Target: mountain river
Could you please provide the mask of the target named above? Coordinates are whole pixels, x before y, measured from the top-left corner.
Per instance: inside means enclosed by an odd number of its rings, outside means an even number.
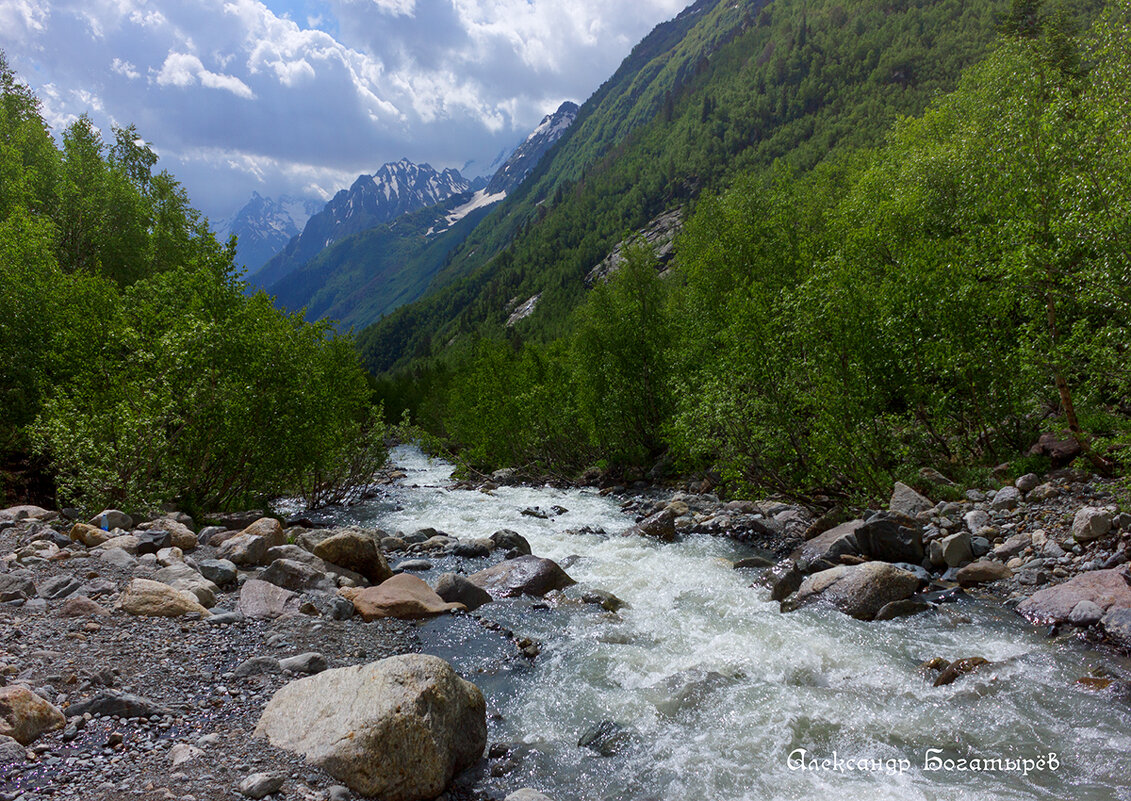
[[[1095,667],[1126,676],[1129,663],[1071,640],[1051,640],[998,605],[969,600],[924,615],[883,622],[860,622],[830,609],[808,608],[785,615],[753,581],[754,572],[733,570],[730,561],[750,554],[747,545],[721,538],[693,536],[668,544],[618,535],[634,523],[615,500],[590,491],[506,486],[491,493],[451,488],[451,465],[402,446],[392,456],[406,475],[383,499],[337,511],[332,522],[409,532],[427,526],[464,538],[483,537],[507,527],[527,537],[535,554],[559,561],[580,584],[612,592],[628,605],[614,615],[593,604],[514,599],[491,603],[474,613],[543,643],[541,654],[532,661],[517,655],[515,645],[464,615],[442,617],[420,627],[423,650],[443,657],[482,689],[488,702],[489,743],[511,743],[515,762],[503,777],[484,776],[481,784],[504,793],[529,785],[558,801],[609,800],[720,801],[822,798],[913,801],[917,799],[1070,799],[1074,801],[1131,799],[1131,701],[1112,692],[1084,690],[1075,681]],[[926,659],[980,656],[995,663],[938,689],[917,669]],[[550,520],[521,515],[525,507],[557,505],[569,510]],[[604,722],[603,749],[578,746],[579,738]],[[455,563],[440,559],[424,578],[431,581]],[[566,533],[587,527],[606,533]]]

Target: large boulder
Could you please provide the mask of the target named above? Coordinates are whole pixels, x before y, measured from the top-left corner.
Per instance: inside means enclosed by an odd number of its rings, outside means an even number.
[[[216,550],[216,558],[225,559],[239,566],[254,566],[267,564],[267,552],[270,546],[266,538],[252,534],[241,533],[224,541]]]
[[[557,563],[551,560],[530,555],[526,555],[508,560],[470,575],[467,580],[486,591],[494,598],[522,595],[542,596],[553,590],[559,590],[576,583]]]
[[[809,572],[826,569],[841,563],[840,556],[859,553],[859,545],[855,535],[864,524],[864,520],[854,520],[836,526],[809,540],[797,548],[790,556],[790,560],[803,572]]]
[[[249,579],[242,585],[237,608],[246,618],[263,619],[273,619],[298,615],[301,602],[300,596],[296,593],[259,579]]]
[[[117,603],[118,608],[130,614],[139,616],[174,617],[195,613],[203,617],[209,616],[209,610],[201,605],[194,594],[186,590],[180,590],[159,581],[138,578],[133,580],[121,594]]]
[[[909,517],[899,513],[891,512],[875,514],[856,530],[855,537],[861,554],[875,560],[887,562],[905,562],[915,564],[921,563],[924,556],[922,536],[922,526]]]
[[[885,604],[910,598],[920,587],[920,579],[912,573],[883,562],[868,562],[857,565],[842,565],[810,575],[802,583],[795,596],[787,601],[787,608],[796,608],[818,600],[829,603],[846,614],[862,620],[872,620]]]
[[[262,536],[267,542],[267,548],[285,544],[286,540],[284,530],[280,522],[273,518],[261,517],[241,531],[239,535]]]
[[[65,727],[65,718],[58,709],[25,687],[18,685],[13,685],[0,688],[0,735],[11,737],[26,747],[42,734]]]
[[[428,584],[418,577],[410,574],[397,574],[376,587],[360,588],[343,588],[338,592],[353,604],[356,612],[366,621],[384,618],[419,619],[431,617],[466,608],[462,603],[450,603],[443,600]]]
[[[138,529],[142,531],[149,531],[153,532],[164,531],[169,533],[169,545],[180,548],[185,553],[191,552],[197,548],[199,543],[196,535],[189,527],[179,520],[167,516],[139,525]]]
[[[283,686],[267,704],[254,735],[267,738],[272,745],[300,755],[359,793],[389,801],[421,801],[439,796],[457,773],[479,761],[486,743],[486,709],[483,695],[475,685],[459,677],[448,663],[432,655],[406,654],[363,665],[325,671]]]
[[[362,531],[347,529],[332,535],[318,542],[313,548],[314,555],[333,565],[337,565],[359,574],[375,584],[379,584],[392,576],[392,572],[375,539]]]
[[[1072,611],[1080,601],[1091,601],[1106,612],[1112,609],[1131,607],[1131,585],[1126,568],[1114,568],[1083,573],[1066,582],[1037,591],[1017,607],[1017,611],[1036,624],[1051,624],[1068,622]]]
[[[70,540],[82,544],[89,548],[93,548],[101,545],[113,537],[108,531],[101,529],[96,526],[83,523],[75,523],[70,530],[69,535]]]
[[[469,581],[465,575],[454,573],[444,573],[439,577],[435,588],[436,592],[444,601],[452,603],[462,603],[470,612],[492,601],[491,595],[485,590]]]
[[[935,505],[928,499],[909,486],[901,482],[896,482],[888,506],[890,511],[913,518],[932,509]]]
[[[275,560],[258,575],[260,579],[289,590],[299,592],[314,590],[325,592],[332,592],[336,589],[336,585],[325,573],[311,565],[301,562],[285,558]]]
[[[184,590],[193,594],[201,605],[208,608],[215,606],[216,602],[216,594],[220,591],[217,585],[183,562],[170,565],[157,571],[155,577],[159,581],[179,590]]]
[[[1100,538],[1107,534],[1112,528],[1112,515],[1107,511],[1093,507],[1084,507],[1077,511],[1074,517],[1072,528],[1072,536],[1077,542],[1084,543]]]
[[[642,520],[637,524],[626,531],[626,535],[640,535],[666,542],[672,542],[676,540],[675,513],[670,509],[666,508]]]
[[[489,538],[496,548],[508,552],[514,551],[522,555],[530,555],[532,551],[530,544],[523,536],[512,530],[508,529],[501,529],[493,533]]]

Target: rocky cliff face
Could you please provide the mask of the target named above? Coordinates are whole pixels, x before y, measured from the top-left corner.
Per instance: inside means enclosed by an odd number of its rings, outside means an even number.
[[[497,171],[491,179],[485,191],[490,195],[510,192],[528,175],[552,146],[560,139],[575,120],[579,109],[579,105],[566,101],[554,112],[544,117],[538,126]]]
[[[219,237],[224,240],[230,235],[235,234],[238,240],[236,262],[247,270],[249,274],[256,272],[271,258],[286,247],[287,243],[301,232],[310,217],[323,209],[324,203],[318,200],[297,198],[285,195],[276,200],[253,192],[250,200],[229,220],[225,221],[218,226]]]

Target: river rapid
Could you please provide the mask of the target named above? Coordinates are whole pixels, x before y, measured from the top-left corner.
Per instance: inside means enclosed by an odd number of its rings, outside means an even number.
[[[514,645],[465,616],[442,617],[421,627],[423,649],[447,659],[483,690],[488,702],[489,742],[510,744],[514,757],[505,775],[481,779],[484,786],[504,793],[529,785],[560,801],[630,800],[701,801],[792,799],[1071,799],[1075,801],[1131,799],[1131,702],[1115,693],[1084,690],[1075,681],[1094,667],[1126,675],[1128,663],[1071,641],[1052,641],[996,604],[968,601],[909,618],[880,622],[860,622],[830,609],[810,608],[784,615],[749,571],[733,570],[730,561],[750,554],[745,545],[721,538],[694,536],[669,544],[619,535],[635,522],[620,510],[619,502],[591,491],[505,486],[491,493],[450,488],[452,467],[409,446],[394,449],[393,461],[408,474],[384,498],[335,513],[333,522],[409,532],[428,526],[466,540],[509,527],[528,539],[536,555],[556,560],[582,585],[612,592],[628,604],[615,615],[590,604],[513,599],[488,604],[474,614],[542,642],[542,653],[533,661],[516,656]],[[952,660],[974,655],[996,663],[940,688],[917,669],[933,656]],[[600,740],[609,756],[578,745],[579,737],[603,722],[613,737]],[[526,507],[557,505],[569,510],[548,520],[521,515]],[[438,563],[426,581],[452,567]],[[603,533],[568,533],[587,527]]]

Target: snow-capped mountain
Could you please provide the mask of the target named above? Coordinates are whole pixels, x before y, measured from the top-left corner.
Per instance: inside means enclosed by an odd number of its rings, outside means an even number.
[[[455,169],[448,169],[438,172],[427,164],[416,164],[406,159],[382,165],[373,175],[361,175],[348,190],[341,190],[317,213],[310,217],[301,233],[290,240],[287,246],[250,279],[261,287],[269,287],[310,260],[324,249],[351,235],[383,223],[387,223],[406,213],[437,204],[452,196],[469,191],[474,186]]]
[[[496,195],[512,191],[534,168],[554,143],[558,141],[576,118],[579,108],[577,104],[568,101],[563,103],[554,113],[547,115],[528,137],[516,149],[501,168],[494,174],[485,190],[486,195]]]
[[[301,231],[311,216],[323,208],[324,201],[298,198],[285,195],[276,200],[253,192],[250,200],[231,218],[220,224],[217,232],[222,242],[232,233],[238,237],[236,263],[251,273],[257,271],[273,256],[284,248],[291,239]]]

